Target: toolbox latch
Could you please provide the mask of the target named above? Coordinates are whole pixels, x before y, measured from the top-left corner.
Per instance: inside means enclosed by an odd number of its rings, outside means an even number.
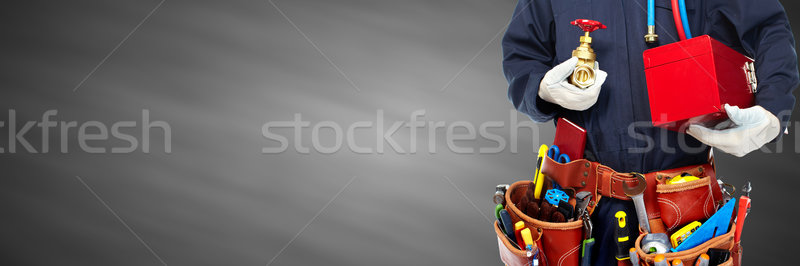
[[[746,62],[744,66],[743,67],[750,91],[751,93],[755,94],[757,91],[757,81],[754,63],[752,62]]]

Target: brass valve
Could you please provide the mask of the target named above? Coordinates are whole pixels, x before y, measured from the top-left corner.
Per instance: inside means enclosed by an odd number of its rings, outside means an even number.
[[[581,28],[585,33],[585,35],[580,37],[580,45],[572,53],[573,56],[578,58],[578,62],[574,71],[570,78],[570,83],[584,90],[594,84],[596,75],[595,72],[595,65],[596,55],[590,45],[592,42],[592,38],[588,35],[592,32],[598,29],[604,29],[607,27],[598,21],[583,19],[579,19],[572,22],[572,24]]]
[[[648,43],[654,43],[658,41],[658,36],[655,32],[655,25],[649,25],[648,28],[648,32],[645,36],[645,41]]]

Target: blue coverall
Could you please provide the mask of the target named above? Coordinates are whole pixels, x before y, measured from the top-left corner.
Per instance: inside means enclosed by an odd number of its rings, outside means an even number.
[[[650,47],[643,39],[647,31],[646,18],[647,0],[519,0],[502,43],[504,73],[509,83],[508,96],[515,107],[536,122],[545,122],[558,117],[564,117],[587,129],[586,158],[604,164],[620,172],[636,172],[645,173],[707,162],[709,148],[690,136],[652,127],[643,65],[642,52]],[[785,129],[795,102],[792,92],[799,82],[795,44],[784,9],[777,0],[686,0],[690,27],[694,37],[707,34],[741,53],[755,59],[758,82],[756,103],[777,116]],[[576,19],[592,19],[604,23],[609,28],[592,32],[593,46],[600,68],[609,74],[603,85],[597,103],[586,111],[572,111],[538,98],[539,82],[552,67],[570,58],[583,31],[569,23]],[[615,255],[613,216],[618,210],[624,210],[630,215],[636,213],[631,202],[605,198],[599,204],[592,217],[596,242],[592,265],[616,265]],[[670,0],[656,0],[656,22],[660,45],[676,42],[678,38],[672,15]],[[698,148],[686,150],[680,149],[679,141],[685,141],[685,146]],[[634,229],[639,227],[635,219],[628,219]],[[656,147],[642,152],[631,149]],[[674,152],[659,147],[663,146],[675,148]]]

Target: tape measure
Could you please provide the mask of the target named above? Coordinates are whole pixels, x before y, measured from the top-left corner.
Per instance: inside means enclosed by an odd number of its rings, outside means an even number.
[[[698,177],[687,174],[681,174],[683,175],[676,176],[667,180],[666,184],[677,184],[689,182],[701,179]]]
[[[698,221],[695,221],[690,223],[674,233],[670,238],[671,243],[673,247],[673,248],[677,248],[682,242],[698,229],[702,224]]]

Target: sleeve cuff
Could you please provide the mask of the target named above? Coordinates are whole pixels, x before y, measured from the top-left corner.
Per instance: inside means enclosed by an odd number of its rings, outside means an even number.
[[[531,119],[537,122],[546,122],[554,118],[558,113],[560,109],[560,106],[546,101],[538,96],[539,89],[539,85],[544,74],[531,74],[527,83],[528,89],[527,87],[525,98],[525,105],[527,110],[525,113],[529,115]]]

